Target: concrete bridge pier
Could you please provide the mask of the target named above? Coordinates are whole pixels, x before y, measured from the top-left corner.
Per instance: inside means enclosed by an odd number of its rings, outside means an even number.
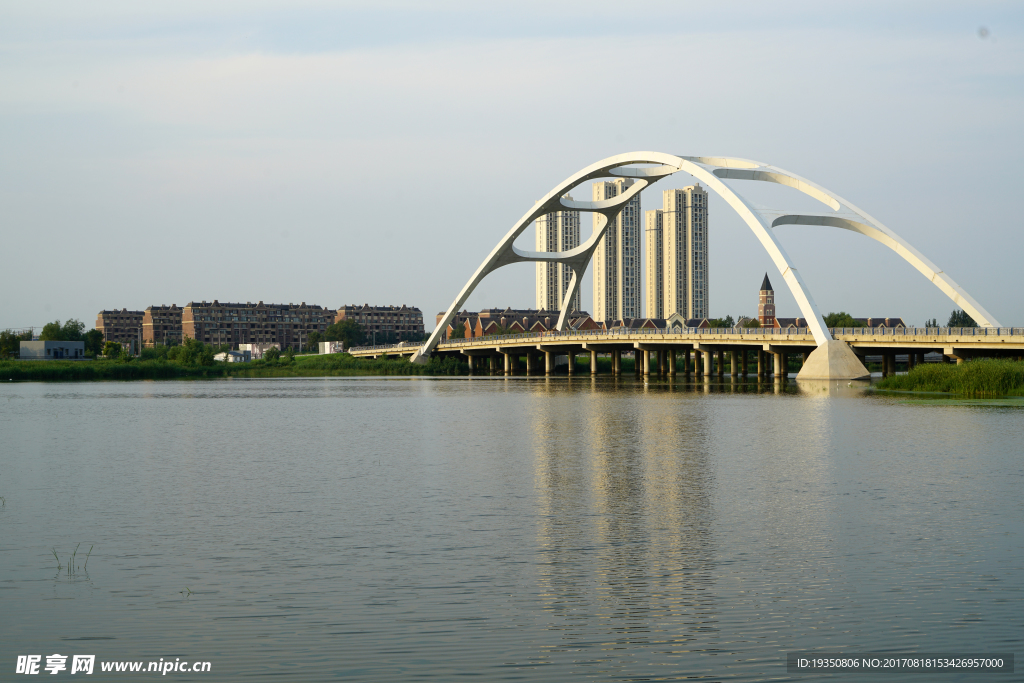
[[[756,351],[757,371],[757,376],[760,380],[764,375],[764,352],[759,349]]]
[[[466,354],[467,358],[467,362],[469,367],[469,374],[472,375],[474,374],[474,355]]]
[[[504,359],[504,375],[512,375],[512,358],[510,353],[503,353]]]
[[[748,351],[745,347],[740,351],[741,367],[741,375],[744,377],[748,376]]]
[[[716,373],[720,378],[724,375],[725,357],[725,353],[724,349],[718,349],[716,355],[717,355],[716,364]]]
[[[730,376],[734,377],[738,376],[738,357],[737,359],[738,352],[734,349],[730,349]]]
[[[667,352],[668,356],[668,373],[670,377],[674,377],[677,373],[676,362],[677,362],[675,349],[671,349]]]
[[[567,357],[567,361],[568,375],[571,377],[574,373],[574,367],[576,363],[576,356],[575,352],[570,352]]]
[[[703,376],[710,377],[713,371],[713,367],[712,352],[709,350],[704,350],[702,353]]]
[[[908,372],[915,367],[916,363],[916,353],[907,353],[907,368]]]
[[[548,351],[544,351],[545,361],[545,374],[550,375],[553,371],[553,361],[552,352]]]
[[[773,360],[773,375],[777,380],[781,380],[782,376],[782,370],[783,360],[782,353],[778,352],[772,352]]]
[[[612,352],[611,358],[612,362],[612,369],[613,375],[617,377],[621,375],[621,363],[622,355],[622,351],[617,349]]]
[[[592,349],[590,352],[590,371],[592,375],[596,375],[598,371],[598,364],[597,351]]]

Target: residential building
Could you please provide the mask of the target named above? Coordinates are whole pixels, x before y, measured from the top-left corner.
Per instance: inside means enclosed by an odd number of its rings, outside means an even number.
[[[163,345],[169,345],[180,344],[182,339],[182,309],[173,304],[172,305],[148,306],[144,313],[142,321],[142,342],[144,347],[151,347],[158,344]]]
[[[235,346],[244,343],[252,344],[277,343],[281,349],[291,347],[301,351],[305,347],[308,334],[314,331],[321,333],[334,321],[335,311],[315,305],[296,304],[224,303],[215,300],[211,303],[203,302],[189,302],[182,311],[182,335],[215,345],[228,344]]]
[[[761,327],[775,327],[775,315],[774,292],[766,272],[759,292],[758,319]]]
[[[119,311],[115,310],[104,310],[99,313],[94,328],[103,333],[104,342],[112,341],[120,343],[132,341],[138,344],[142,337],[142,326],[144,315],[144,311],[131,311],[123,308]]]
[[[641,272],[640,198],[638,193],[622,207],[620,212],[607,228],[595,251],[593,262],[593,287],[594,320],[599,322],[640,316],[641,290],[640,276]],[[608,200],[627,192],[634,182],[633,178],[593,183],[593,200],[598,201]],[[602,215],[595,212],[593,217],[595,230],[599,228],[600,221],[604,220]]]
[[[678,313],[688,318],[704,318],[709,316],[708,240],[708,193],[698,184],[679,189],[663,191],[662,228],[661,232],[663,261],[659,267],[663,283],[663,313],[665,317]],[[653,267],[648,259],[648,271]]]
[[[493,308],[475,312],[462,311],[456,314],[445,331],[445,339],[449,338],[455,328],[462,326],[464,339],[498,334],[503,330],[510,332],[545,332],[555,328],[559,317],[559,310],[525,309],[503,309]],[[573,329],[594,329],[598,327],[586,311],[575,311],[568,314],[567,327]],[[439,324],[445,312],[437,314],[437,324]]]
[[[663,220],[664,212],[660,210],[650,210],[645,213],[645,258],[646,262],[645,275],[646,312],[648,318],[659,319],[664,317],[664,257]]]
[[[400,341],[407,340],[418,341],[423,338],[424,330],[422,313],[419,308],[405,306],[371,306],[365,304],[340,306],[337,310],[335,321],[353,320],[361,326],[368,342]]]
[[[46,360],[69,359],[83,359],[85,355],[84,341],[20,341],[19,356],[21,360]]]
[[[758,321],[762,327],[795,330],[807,327],[807,320],[800,317],[791,318],[777,317],[774,299],[774,291],[766,273],[759,292]],[[901,328],[907,328],[906,324],[901,317],[870,317],[868,318],[852,318],[866,327]]]
[[[544,215],[536,220],[536,252],[564,252],[579,246],[580,242],[580,211],[563,210]],[[538,309],[561,310],[563,300],[569,288],[573,274],[571,268],[567,265],[551,262],[536,262],[536,303]],[[570,311],[577,311],[581,307],[579,289],[570,305]],[[567,194],[564,198],[572,200],[571,196]]]

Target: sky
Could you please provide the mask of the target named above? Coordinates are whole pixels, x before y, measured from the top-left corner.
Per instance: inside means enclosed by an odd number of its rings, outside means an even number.
[[[1024,326],[1018,267],[1024,241],[1017,201],[1024,115],[1024,6],[1017,2],[645,2],[311,2],[147,2],[100,0],[84,3],[0,1],[0,253],[7,285],[0,296],[0,328],[23,328],[76,317],[92,328],[99,310],[207,300],[278,303],[405,305],[421,307],[428,331],[491,249],[540,197],[583,167],[616,153],[647,150],[684,155],[734,156],[767,162],[811,179],[860,207],[914,245],[1007,326]],[[947,318],[955,305],[893,251],[865,237],[832,228],[785,226],[775,230],[823,313],[843,310],[855,316],[901,316],[911,324]],[[724,203],[712,195],[709,214],[710,315],[756,315],[757,292],[766,271],[775,286],[778,316],[799,316],[795,301],[755,236]],[[534,307],[534,265],[517,263],[489,275],[465,308]],[[733,180],[734,189],[762,206],[817,210],[815,203],[789,188]],[[661,190],[690,185],[694,179],[679,173],[643,194],[643,209],[661,208]],[[590,271],[583,282],[582,307],[593,309]],[[532,249],[532,229],[518,243]],[[584,240],[593,225],[584,215]]]

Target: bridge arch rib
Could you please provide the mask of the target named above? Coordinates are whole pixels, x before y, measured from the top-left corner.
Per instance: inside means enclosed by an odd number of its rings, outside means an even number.
[[[568,266],[573,273],[556,327],[561,332],[567,323],[568,307],[578,291],[584,274],[605,231],[629,200],[660,179],[681,171],[689,173],[725,200],[752,230],[775,264],[793,295],[819,348],[833,341],[807,288],[773,231],[776,225],[814,225],[852,230],[885,244],[913,266],[982,326],[998,327],[999,323],[950,277],[894,232],[837,195],[806,179],[773,166],[752,160],[728,157],[681,156],[655,152],[632,152],[609,157],[583,169],[556,186],[519,220],[494,248],[471,276],[423,346],[412,357],[413,362],[424,362],[439,342],[444,331],[478,285],[488,274],[505,265],[521,262],[557,262]],[[515,248],[514,241],[540,216],[563,209],[595,213],[599,216],[593,235],[578,247],[564,252],[532,252]],[[789,186],[826,204],[835,213],[822,215],[786,214],[756,208],[724,182],[725,179],[771,182]],[[607,177],[633,178],[636,182],[624,193],[610,200],[588,202],[564,199],[564,195],[589,180]]]

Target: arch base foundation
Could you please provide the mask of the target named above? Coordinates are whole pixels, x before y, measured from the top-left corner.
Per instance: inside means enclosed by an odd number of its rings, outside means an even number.
[[[837,340],[829,340],[815,349],[810,355],[797,376],[796,380],[847,380],[868,378],[871,374],[854,352],[845,342]]]

